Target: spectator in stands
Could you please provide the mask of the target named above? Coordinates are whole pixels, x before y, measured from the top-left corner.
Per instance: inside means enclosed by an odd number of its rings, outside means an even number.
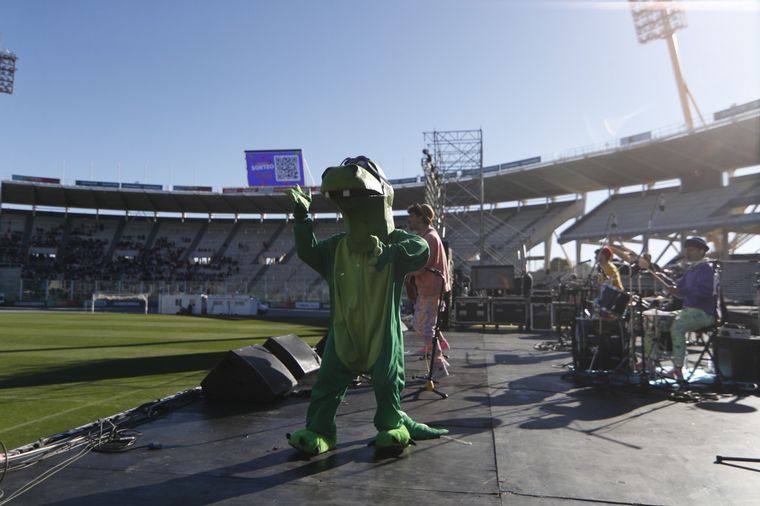
[[[445,293],[451,290],[450,285],[448,262],[440,237],[432,225],[434,218],[434,211],[428,204],[414,204],[407,209],[410,230],[424,238],[428,244],[430,253],[426,266],[422,270],[409,274],[406,282],[413,284],[415,295],[413,327],[416,332],[423,340],[424,346],[419,350],[423,355],[432,352],[432,341],[438,316],[438,311],[442,282]],[[440,351],[435,358],[438,375],[448,375],[448,363],[443,355],[442,351],[449,349],[449,344],[442,334],[439,334]]]

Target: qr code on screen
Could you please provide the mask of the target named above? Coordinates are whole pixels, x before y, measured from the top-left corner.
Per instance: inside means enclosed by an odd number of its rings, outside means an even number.
[[[275,169],[275,177],[278,182],[296,182],[301,180],[300,173],[299,160],[297,155],[276,155],[273,157]]]

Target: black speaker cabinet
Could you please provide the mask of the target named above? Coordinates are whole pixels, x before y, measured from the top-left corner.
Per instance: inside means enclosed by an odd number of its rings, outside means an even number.
[[[265,342],[264,347],[278,358],[287,368],[296,379],[300,380],[305,376],[315,373],[319,370],[321,361],[319,356],[310,346],[297,336],[293,334],[271,337]]]
[[[760,338],[739,338],[716,336],[714,339],[716,358],[720,371],[726,378],[736,381],[760,383]]]
[[[455,320],[457,323],[470,324],[485,324],[489,323],[489,305],[487,299],[474,297],[455,298],[454,306]]]
[[[538,331],[549,331],[553,330],[554,324],[552,307],[552,303],[550,302],[531,302],[530,307],[530,314],[531,330]]]
[[[521,297],[508,297],[504,298],[494,298],[491,302],[491,323],[498,324],[526,325],[528,323],[526,298]]]
[[[574,303],[562,302],[554,302],[552,305],[554,316],[554,324],[560,326],[569,328],[574,325],[577,311],[577,307]]]
[[[289,393],[297,383],[294,377],[282,362],[265,348],[258,345],[253,345],[228,352],[223,359],[204,379],[201,383],[204,395],[210,400],[233,401],[246,401],[266,403]]]
[[[533,290],[529,298],[530,302],[541,303],[552,303],[553,297],[551,290]]]

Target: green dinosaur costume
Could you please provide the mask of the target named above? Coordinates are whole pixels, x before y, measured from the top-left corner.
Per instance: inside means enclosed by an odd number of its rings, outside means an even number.
[[[320,274],[329,283],[331,308],[330,325],[322,362],[316,383],[312,391],[305,429],[288,436],[290,445],[307,454],[315,455],[334,449],[336,442],[336,412],[348,386],[359,373],[371,373],[377,405],[374,423],[379,432],[373,444],[377,449],[406,447],[412,439],[431,439],[447,433],[446,429],[435,429],[414,421],[400,409],[400,394],[404,387],[404,348],[400,317],[400,300],[405,275],[424,267],[429,253],[426,241],[418,236],[394,229],[392,210],[393,189],[378,166],[364,156],[345,160],[341,166],[328,168],[323,174],[321,192],[334,202],[343,215],[347,231],[323,241],[317,241],[313,233],[313,224],[308,214],[312,196],[297,187],[289,191],[294,202],[295,236],[298,256]]]

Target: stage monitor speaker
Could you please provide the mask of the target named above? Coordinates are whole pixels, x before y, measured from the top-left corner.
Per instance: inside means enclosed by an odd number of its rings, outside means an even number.
[[[264,347],[256,345],[228,351],[223,359],[204,379],[201,383],[204,395],[210,400],[233,401],[247,401],[265,403],[287,394],[296,386],[297,381],[284,364]]]
[[[714,349],[716,353],[716,360],[723,376],[734,381],[760,383],[760,338],[738,338],[717,336],[714,340]]]
[[[319,356],[310,346],[297,336],[293,334],[290,334],[281,336],[271,337],[265,342],[264,347],[278,358],[287,368],[296,379],[300,380],[305,376],[315,373],[319,370],[321,361]]]

